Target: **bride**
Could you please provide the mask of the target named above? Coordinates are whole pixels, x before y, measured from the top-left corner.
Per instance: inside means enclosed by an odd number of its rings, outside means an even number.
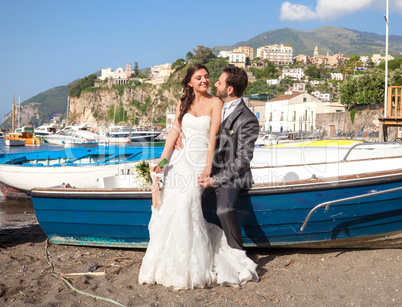
[[[246,256],[245,251],[229,247],[223,230],[217,226],[206,221],[203,216],[201,205],[201,197],[203,189],[197,182],[197,178],[209,177],[211,173],[213,155],[215,148],[216,138],[221,120],[222,101],[208,93],[210,82],[208,69],[204,65],[194,64],[188,68],[187,72],[182,82],[183,88],[183,94],[177,106],[175,120],[166,140],[164,149],[160,159],[169,158],[169,164],[165,167],[164,185],[161,191],[161,203],[156,208],[152,207],[152,215],[149,226],[150,241],[139,272],[139,283],[161,284],[167,287],[172,286],[176,289],[183,289],[202,288],[214,284],[238,286],[250,281],[257,281],[256,264]],[[181,129],[186,137],[183,150],[173,150]],[[155,171],[160,171],[158,166]]]

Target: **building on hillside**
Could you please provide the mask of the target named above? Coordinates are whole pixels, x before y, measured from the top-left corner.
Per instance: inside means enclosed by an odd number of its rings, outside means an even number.
[[[253,72],[249,71],[246,72],[248,77],[248,82],[252,83],[256,81],[257,81],[255,75],[254,76]]]
[[[293,62],[293,50],[292,45],[288,44],[276,44],[274,45],[264,46],[257,49],[257,57],[258,57],[262,59],[266,59],[270,62],[277,64],[286,65],[292,64]]]
[[[334,67],[338,67],[341,62],[343,62],[349,58],[345,57],[344,56],[344,55],[340,53],[330,56],[328,52],[327,51],[327,55],[320,55],[318,50],[318,46],[315,47],[314,55],[311,59],[312,64],[318,66],[322,65],[326,65]]]
[[[332,102],[333,100],[333,95],[328,93],[321,93],[320,91],[317,91],[310,93],[317,98],[324,102]]]
[[[241,46],[232,50],[234,51],[232,52],[244,53],[246,54],[246,58],[247,57],[251,60],[253,60],[254,56],[253,55],[253,48],[248,46]]]
[[[151,67],[150,80],[153,85],[159,85],[165,83],[169,78],[173,71],[171,67],[171,63],[164,63],[166,64],[156,65]]]
[[[279,78],[283,79],[288,76],[289,77],[293,80],[301,80],[304,76],[304,70],[301,68],[293,68],[286,66],[285,66],[282,71],[281,77]]]
[[[292,87],[292,91],[295,92],[304,92],[306,87],[306,83],[294,83]]]
[[[385,56],[381,56],[380,54],[373,54],[372,58],[371,59],[372,61],[376,66],[380,64],[380,63],[385,61]],[[388,60],[392,60],[395,58],[389,55],[388,56]]]
[[[229,65],[233,65],[238,67],[241,68],[245,68],[246,66],[246,55],[245,53],[235,52],[231,52],[229,55]]]
[[[266,81],[268,85],[278,85],[280,84],[280,80],[278,79],[269,79]]]
[[[127,83],[128,80],[133,72],[131,69],[131,64],[127,63],[125,71],[122,67],[118,67],[114,72],[110,67],[106,69],[101,69],[101,75],[99,78],[100,80],[111,79],[113,84],[123,85]]]
[[[331,74],[331,79],[334,80],[338,80],[343,81],[344,77],[343,79],[343,74],[341,73],[331,73],[330,76]]]
[[[282,133],[283,132],[312,132],[316,126],[316,113],[323,113],[324,109],[324,103],[315,97],[305,92],[297,92],[299,93],[284,94],[266,102],[265,115],[266,119],[264,125],[266,131]]]
[[[321,80],[312,80],[309,82],[313,85],[318,85],[323,84],[327,81]]]
[[[231,52],[232,51],[219,51],[218,57],[221,58],[229,58],[229,56]]]
[[[301,54],[297,56],[296,55],[295,62],[301,62],[305,65],[310,64],[311,62],[311,57],[308,55]]]

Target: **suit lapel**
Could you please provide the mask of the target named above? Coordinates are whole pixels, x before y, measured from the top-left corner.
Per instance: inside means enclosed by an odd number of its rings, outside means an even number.
[[[223,138],[221,137],[221,141],[220,140],[219,145],[218,152],[220,152],[228,140],[228,138],[230,135],[229,131],[232,126],[232,125],[235,120],[243,111],[243,109],[245,105],[243,101],[243,99],[236,107],[233,111],[221,124],[219,132],[221,136],[226,136]]]

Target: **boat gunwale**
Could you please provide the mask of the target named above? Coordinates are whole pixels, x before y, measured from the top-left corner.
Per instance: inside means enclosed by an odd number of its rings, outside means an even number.
[[[362,187],[372,185],[390,184],[398,181],[402,182],[402,169],[397,170],[374,172],[362,174],[334,177],[330,177],[323,179],[310,179],[277,184],[270,183],[262,184],[255,184],[249,189],[242,190],[240,194],[242,196],[274,195],[278,194],[311,192],[327,190]],[[31,197],[48,198],[91,199],[97,199],[101,198],[110,199],[151,199],[151,189],[141,188],[122,188],[106,189],[102,188],[92,189],[51,187],[53,188],[33,188],[28,193]]]

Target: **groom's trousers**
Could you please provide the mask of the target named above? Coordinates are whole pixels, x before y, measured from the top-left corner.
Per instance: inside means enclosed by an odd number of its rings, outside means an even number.
[[[240,190],[238,186],[233,182],[229,182],[215,189],[216,199],[216,212],[227,239],[228,244],[233,248],[243,250],[243,241],[241,233],[241,230],[238,218],[236,214],[236,206]]]

